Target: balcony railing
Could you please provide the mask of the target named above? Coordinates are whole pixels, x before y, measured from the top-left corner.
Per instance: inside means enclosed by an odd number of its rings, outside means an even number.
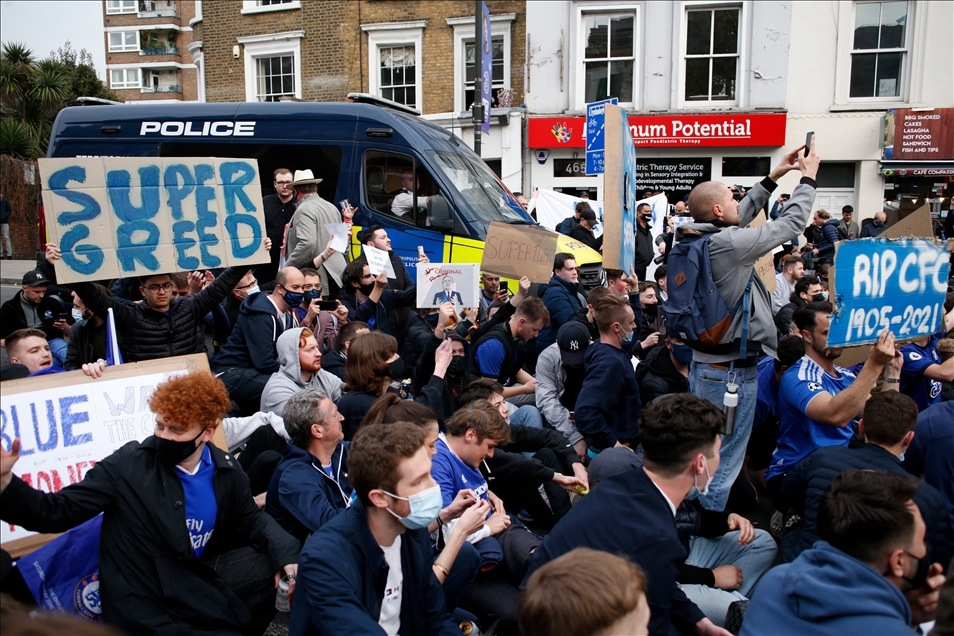
[[[157,17],[177,17],[177,13],[176,9],[171,7],[163,8],[159,8],[156,6],[156,2],[149,0],[140,0],[138,4],[138,13],[140,18]]]
[[[157,85],[159,86],[145,87],[141,88],[141,93],[182,93],[180,85]]]
[[[140,52],[140,56],[170,55],[180,55],[179,47],[173,46],[160,45],[158,46],[151,46],[143,47]]]

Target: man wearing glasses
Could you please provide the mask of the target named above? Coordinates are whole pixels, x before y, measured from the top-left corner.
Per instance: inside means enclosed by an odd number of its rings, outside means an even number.
[[[266,235],[271,239],[270,262],[256,267],[255,276],[259,281],[268,282],[274,280],[278,270],[279,261],[285,227],[290,220],[295,211],[295,193],[292,185],[293,177],[292,172],[286,168],[277,168],[273,174],[275,193],[264,197],[263,201]]]

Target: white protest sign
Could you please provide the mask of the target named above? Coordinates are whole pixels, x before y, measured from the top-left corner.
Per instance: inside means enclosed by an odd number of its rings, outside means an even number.
[[[470,308],[478,306],[478,280],[480,267],[476,264],[430,263],[419,263],[417,267],[417,308],[436,308],[447,302],[452,302],[459,308]]]
[[[54,263],[60,284],[93,279],[105,279],[263,263],[270,259],[264,244],[264,215],[257,161],[245,159],[130,157],[39,159],[48,240],[58,245],[63,257]]]
[[[342,223],[324,224],[325,228],[332,237],[331,248],[337,252],[345,253],[348,247],[349,233],[349,225]]]
[[[0,408],[0,442],[7,451],[15,438],[21,442],[20,457],[13,472],[34,488],[47,492],[56,492],[68,485],[81,481],[93,465],[130,441],[143,440],[153,434],[155,419],[148,407],[148,401],[157,384],[169,376],[194,370],[209,370],[206,355],[190,355],[107,367],[102,378],[94,380],[77,371],[4,382],[2,404]],[[11,553],[19,547],[20,540],[36,535],[20,527],[4,523],[0,527],[0,540]],[[215,445],[225,447],[224,432],[221,426],[216,430]]]
[[[364,245],[363,249],[369,265],[369,272],[374,276],[380,275],[381,271],[385,271],[389,279],[397,279],[387,251],[378,249],[368,245]]]

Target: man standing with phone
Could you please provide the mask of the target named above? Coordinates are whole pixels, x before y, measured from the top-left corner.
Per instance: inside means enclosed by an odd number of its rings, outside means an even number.
[[[709,181],[696,185],[690,193],[689,206],[694,222],[677,228],[677,241],[689,234],[708,235],[710,268],[713,280],[726,307],[736,307],[750,289],[750,305],[733,315],[730,327],[718,345],[710,350],[695,349],[690,370],[690,387],[694,395],[721,405],[730,383],[736,385],[738,400],[733,430],[722,437],[720,464],[707,495],[700,498],[707,510],[723,511],[730,489],[741,469],[752,427],[758,388],[757,363],[762,355],[776,356],[777,334],[771,309],[771,298],[762,280],[755,274],[754,265],[764,254],[796,237],[806,226],[815,196],[816,184],[815,179],[820,161],[811,135],[809,145],[790,151],[765,179],[750,189],[741,201],[736,201],[729,187],[719,182]],[[780,178],[792,170],[799,170],[803,176],[776,221],[756,227],[748,227],[768,201]],[[670,276],[677,275],[670,260]]]

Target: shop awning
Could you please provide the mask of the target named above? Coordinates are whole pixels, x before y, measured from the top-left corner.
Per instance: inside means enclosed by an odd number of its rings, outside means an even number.
[[[896,174],[902,176],[949,176],[954,175],[954,161],[930,162],[904,161],[900,161],[882,160],[880,173],[884,176],[892,176]]]

